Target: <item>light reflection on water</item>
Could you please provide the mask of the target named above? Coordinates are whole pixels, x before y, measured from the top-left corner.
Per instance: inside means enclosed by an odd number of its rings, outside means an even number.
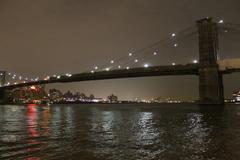
[[[226,106],[225,109],[216,109],[200,108],[196,105],[161,105],[157,106],[113,105],[92,105],[64,105],[42,106],[31,105],[25,106],[0,106],[0,159],[26,159],[30,160],[51,159],[82,159],[86,160],[95,159],[121,159],[128,160],[137,159],[141,160],[158,159],[240,159],[240,154],[239,150],[240,146],[240,105],[230,106]]]

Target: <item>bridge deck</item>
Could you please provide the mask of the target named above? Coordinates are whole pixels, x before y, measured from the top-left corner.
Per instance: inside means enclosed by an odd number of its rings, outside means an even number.
[[[2,89],[10,89],[27,86],[44,84],[57,83],[78,82],[82,81],[99,80],[109,79],[126,78],[142,77],[161,76],[184,75],[197,75],[198,73],[198,68],[199,68],[198,64],[188,64],[186,65],[156,66],[145,68],[137,68],[116,70],[108,71],[101,71],[93,73],[86,73],[74,74],[70,77],[64,76],[58,79],[56,77],[52,77],[51,76],[49,80],[42,80],[33,82],[23,83],[12,85],[0,87]]]

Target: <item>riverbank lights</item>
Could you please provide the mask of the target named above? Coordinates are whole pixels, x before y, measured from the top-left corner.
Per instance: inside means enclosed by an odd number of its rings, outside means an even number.
[[[114,62],[114,60],[111,60],[110,63],[113,64]]]
[[[129,68],[131,67],[126,67],[127,70],[131,69]]]
[[[93,69],[91,72],[92,73],[94,73]]]
[[[177,47],[179,45],[176,43],[175,42],[174,47]]]
[[[157,55],[157,52],[154,52],[153,55]]]
[[[58,77],[57,75],[57,79],[60,79],[61,78],[60,74]]]
[[[97,70],[98,68],[99,67],[95,66],[94,69]]]
[[[104,69],[107,71],[108,71],[111,69],[109,68]]]
[[[134,62],[137,63],[138,61],[138,59],[135,59]]]
[[[174,33],[172,33],[171,36],[174,37],[177,35]]]
[[[177,63],[172,63],[173,66],[177,65],[175,64]]]
[[[118,69],[121,69],[121,66],[119,64]]]
[[[132,56],[132,53],[127,54],[130,56]]]

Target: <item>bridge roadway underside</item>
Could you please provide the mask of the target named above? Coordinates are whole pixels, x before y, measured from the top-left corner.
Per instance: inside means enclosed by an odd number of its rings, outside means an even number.
[[[56,77],[52,77],[51,76],[49,80],[42,80],[33,82],[23,83],[19,83],[19,84],[0,87],[0,89],[12,89],[20,87],[24,87],[34,85],[46,84],[55,83],[64,83],[77,82],[84,81],[99,80],[112,79],[129,78],[142,77],[161,76],[182,75],[198,75],[198,68],[199,68],[198,64],[188,64],[186,65],[156,66],[154,66],[146,68],[140,68],[124,69],[108,71],[100,71],[93,73],[86,73],[74,74],[70,77],[64,76],[58,79]]]

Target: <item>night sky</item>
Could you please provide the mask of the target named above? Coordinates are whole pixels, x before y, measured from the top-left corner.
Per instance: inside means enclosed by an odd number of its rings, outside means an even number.
[[[124,56],[135,50],[140,49],[166,37],[173,33],[194,25],[196,20],[206,17],[213,17],[217,20],[222,18],[226,22],[240,24],[240,0],[146,0],[0,0],[0,70],[5,70],[26,76],[43,76],[61,73],[79,73],[85,71],[89,71],[96,65],[106,64],[112,59]],[[64,84],[48,85],[48,88],[52,87],[56,87],[64,91],[68,90],[84,92],[87,94],[93,93],[96,97],[105,97],[112,93],[116,94],[121,99],[125,99],[165,97],[169,97],[185,99],[195,99],[198,95],[198,76],[174,76],[172,77],[155,77],[131,79],[124,79],[84,82]],[[197,40],[194,45],[186,43],[182,45],[183,50],[179,44],[179,50],[169,51],[166,49],[158,57],[159,64],[169,64],[173,62],[180,63],[186,63],[198,58]],[[227,58],[240,57],[240,34],[235,33],[231,36],[227,36],[221,48],[220,58]],[[224,76],[225,90],[226,97],[229,97],[233,91],[240,88],[240,73],[236,74]]]

